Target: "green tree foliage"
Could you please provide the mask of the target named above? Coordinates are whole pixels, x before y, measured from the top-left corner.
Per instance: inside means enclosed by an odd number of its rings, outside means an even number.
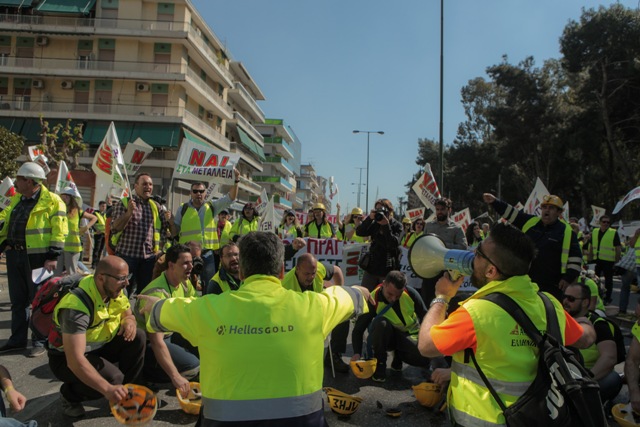
[[[82,151],[86,150],[88,146],[83,139],[83,123],[72,126],[72,120],[68,119],[64,125],[60,123],[56,124],[52,129],[49,126],[49,122],[40,117],[41,129],[41,143],[37,146],[42,150],[49,160],[49,166],[53,168],[58,166],[61,160],[66,162],[70,170],[75,170],[80,169],[79,160],[79,156]]]
[[[0,157],[0,180],[7,176],[14,177],[20,165],[16,160],[22,153],[24,145],[24,137],[11,132],[7,129],[3,127],[0,127],[0,152],[3,154]]]
[[[446,147],[443,194],[453,199],[455,210],[469,207],[473,217],[487,210],[480,198],[483,192],[500,193],[502,199],[514,204],[527,198],[539,177],[551,192],[570,202],[571,214],[589,216],[591,203],[611,210],[617,201],[640,182],[640,152],[638,143],[640,138],[640,12],[615,4],[610,7],[584,11],[579,22],[569,22],[560,39],[562,58],[548,60],[539,68],[531,56],[516,64],[511,64],[505,56],[502,62],[487,68],[487,78],[478,77],[470,81],[460,92],[466,120],[460,124],[454,143]],[[417,163],[421,168],[429,161],[437,178],[439,163],[437,145],[434,141],[421,139],[418,143]],[[409,208],[420,206],[410,188],[422,171],[418,171],[409,184]]]

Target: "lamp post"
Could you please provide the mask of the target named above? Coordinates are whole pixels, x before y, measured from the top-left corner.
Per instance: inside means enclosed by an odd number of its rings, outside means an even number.
[[[361,207],[360,201],[361,203],[360,194],[361,196],[362,177],[362,170],[366,168],[355,167],[359,170],[359,181],[357,185],[358,185],[357,202],[357,206],[360,207]]]
[[[376,133],[384,136],[384,131],[373,131],[357,130],[353,130],[353,134],[362,133],[367,133],[367,163],[366,167],[367,171],[366,180],[366,202],[364,211],[367,213],[369,212],[368,200],[369,196],[369,160],[370,138],[370,133]]]

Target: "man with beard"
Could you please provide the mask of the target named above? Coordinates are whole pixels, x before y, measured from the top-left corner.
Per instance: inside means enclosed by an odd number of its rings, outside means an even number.
[[[198,350],[193,346],[178,333],[157,333],[149,332],[148,341],[143,373],[147,381],[162,383],[169,381],[185,396],[189,393],[189,380],[195,377],[199,372]],[[161,299],[180,297],[196,297],[196,292],[189,279],[193,265],[192,257],[189,246],[178,244],[168,249],[166,253],[167,270],[145,287],[141,294],[155,296]],[[145,328],[145,318],[139,311],[146,302],[139,300],[136,305],[135,312],[139,328]]]
[[[545,195],[540,206],[541,212],[540,216],[531,215],[519,210],[500,200],[490,193],[484,193],[482,199],[507,221],[523,231],[533,242],[537,250],[537,254],[532,263],[528,273],[532,281],[536,283],[542,291],[550,293],[560,301],[567,285],[575,281],[580,274],[582,261],[582,254],[576,235],[572,230],[570,226],[559,218],[563,210],[563,201],[556,195]]]
[[[62,406],[64,414],[71,417],[81,417],[86,413],[81,402],[102,397],[111,402],[118,402],[127,397],[128,391],[123,385],[134,381],[143,369],[146,335],[143,329],[138,329],[127,297],[123,291],[131,277],[126,261],[116,256],[108,256],[99,261],[94,275],[87,276],[80,282],[77,289],[65,295],[57,304],[53,314],[54,329],[49,336],[49,366],[55,377],[63,382],[60,389]]]
[[[439,198],[434,202],[435,208],[436,219],[425,224],[423,234],[434,234],[440,238],[447,249],[453,249],[466,250],[468,246],[465,234],[461,227],[451,220],[450,216],[452,212],[452,201],[447,198]],[[444,271],[433,278],[423,279],[421,293],[424,303],[427,304],[432,300],[435,295],[435,285],[438,280],[444,273]]]
[[[537,293],[538,288],[526,274],[535,254],[535,246],[522,232],[508,224],[496,224],[488,236],[477,248],[473,264],[472,283],[479,289],[445,320],[449,302],[463,282],[462,276],[453,283],[447,273],[436,283],[436,297],[432,301],[428,312],[421,324],[418,342],[418,350],[424,357],[452,356],[450,389],[448,395],[448,405],[453,425],[469,426],[482,425],[505,425],[503,411],[490,393],[482,380],[478,379],[478,372],[470,357],[466,357],[466,349],[473,351],[478,364],[492,385],[505,391],[502,395],[508,407],[523,395],[536,376],[539,362],[539,349],[527,339],[522,343],[523,333],[512,316],[495,303],[482,298],[489,294],[498,292],[506,295],[519,305],[538,330],[546,330],[546,313],[543,301]],[[595,332],[588,319],[570,317],[555,298],[549,298],[554,307],[562,333],[560,342],[580,348],[586,348],[595,341]]]
[[[221,261],[219,270],[207,285],[205,294],[221,294],[227,291],[234,291],[239,288],[241,281],[239,277],[239,250],[237,244],[232,241],[221,248]]]
[[[584,283],[574,283],[567,286],[564,293],[562,303],[564,308],[572,317],[577,318],[587,317],[592,322],[596,336],[595,343],[585,349],[580,350],[584,363],[585,368],[589,369],[600,386],[600,395],[603,402],[610,400],[617,396],[622,386],[622,380],[619,374],[614,369],[618,360],[617,347],[612,328],[608,321],[589,310],[591,291]]]
[[[344,282],[344,278],[342,272],[339,267],[323,262],[318,263],[315,257],[309,253],[305,253],[298,257],[296,266],[291,270],[285,274],[282,285],[285,289],[289,289],[297,292],[304,292],[309,291],[321,293],[325,287],[333,285],[336,286],[342,286]],[[325,360],[325,366],[331,367],[331,362],[330,357],[333,358],[333,364],[335,369],[339,372],[345,373],[349,371],[349,365],[345,363],[341,356],[346,350],[346,344],[349,331],[349,321],[345,321],[334,328],[331,334],[331,354],[327,353]]]

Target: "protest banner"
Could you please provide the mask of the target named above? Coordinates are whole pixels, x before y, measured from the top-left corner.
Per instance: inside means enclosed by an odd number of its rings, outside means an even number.
[[[441,197],[439,189],[428,162],[425,166],[425,172],[421,178],[413,185],[412,189],[416,194],[425,206],[435,211],[435,200],[440,197]]]
[[[467,208],[455,213],[452,217],[452,219],[456,224],[462,228],[463,232],[466,232],[466,230],[468,226],[471,222],[471,216],[469,208]]]
[[[58,171],[56,182],[55,191],[56,193],[61,194],[64,189],[68,187],[74,189],[76,194],[73,197],[81,197],[76,185],[70,172],[67,166],[65,161],[60,161]]]
[[[0,183],[0,209],[4,209],[10,206],[11,202],[11,198],[16,194],[13,181],[10,177],[5,177]]]
[[[185,138],[182,141],[176,162],[174,171],[173,178],[197,181],[215,182],[221,184],[233,185],[235,178],[233,170],[240,158],[239,154],[226,152],[218,150],[211,146],[199,144],[190,140]]]
[[[416,219],[420,218],[424,218],[424,215],[426,211],[426,208],[422,207],[421,208],[411,209],[406,211],[405,213],[405,217],[408,217],[413,223]]]
[[[260,221],[258,227],[258,231],[268,232],[275,233],[279,224],[275,210],[273,198],[266,204],[260,217]]]
[[[256,204],[255,208],[258,213],[258,215],[262,215],[266,207],[269,202],[269,200],[268,196],[264,187],[262,187],[261,193],[256,202]]]
[[[561,214],[561,217],[568,221],[570,217],[570,214],[569,201],[565,202],[563,206],[563,210]]]
[[[35,161],[36,158],[40,155],[44,155],[44,151],[36,146],[28,146],[28,154],[31,161]]]
[[[128,176],[135,176],[144,160],[148,158],[149,154],[153,151],[153,147],[145,142],[140,138],[138,138],[133,142],[127,144],[124,151],[123,158],[126,172]]]
[[[525,204],[524,208],[524,212],[532,215],[539,216],[541,212],[540,205],[544,196],[550,194],[546,187],[539,178],[536,178],[536,183],[530,195]]]
[[[625,195],[616,205],[612,212],[613,215],[615,215],[625,206],[630,202],[639,198],[640,198],[640,186],[638,186]]]
[[[590,225],[596,227],[598,227],[600,218],[606,213],[606,209],[598,206],[591,205],[593,216]]]
[[[118,199],[130,195],[130,189],[122,152],[114,124],[112,121],[102,141],[94,158],[92,169],[96,175],[96,186],[94,195],[94,199],[98,201],[106,200],[109,195]]]

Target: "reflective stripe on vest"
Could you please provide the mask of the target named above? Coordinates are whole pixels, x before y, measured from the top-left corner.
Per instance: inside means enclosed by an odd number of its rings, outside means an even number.
[[[572,231],[571,227],[563,221],[561,221],[564,226],[564,233],[561,252],[561,272],[562,274],[566,273],[569,256],[570,247],[571,243]],[[533,217],[526,222],[522,228],[522,232],[526,234],[527,231],[541,221],[541,217]],[[577,262],[579,263],[579,259]]]
[[[64,252],[77,253],[82,252],[82,247],[81,238],[79,230],[79,216],[78,209],[74,209],[71,213],[68,214],[68,233],[65,241],[64,248]]]
[[[413,335],[419,333],[420,325],[415,312],[415,305],[413,300],[404,289],[398,301],[402,315],[406,323],[404,324],[394,309],[388,309],[382,316],[390,321],[394,328]],[[377,307],[376,312],[379,313],[387,306],[387,303],[377,300],[377,294],[382,291],[382,285],[378,285],[371,293],[372,298],[377,302]]]
[[[182,217],[180,229],[179,243],[184,244],[190,241],[196,241],[202,243],[202,249],[219,249],[219,245],[217,231],[215,227],[214,214],[210,203],[204,203],[205,210],[204,217],[204,227],[201,221],[199,213],[194,206],[188,205],[187,209]]]
[[[634,248],[635,250],[635,255],[636,263],[637,267],[640,267],[640,239],[639,237],[636,241]]]
[[[315,221],[313,221],[307,225],[306,229],[308,237],[317,238],[331,238],[333,235],[331,224],[325,221],[321,226],[319,231]]]
[[[160,231],[162,226],[162,222],[160,218],[157,204],[152,200],[148,200],[152,213],[154,226],[153,239],[153,252],[159,252],[160,236]],[[119,240],[123,233],[124,229],[116,233],[112,233],[110,238],[112,246],[116,248]],[[121,201],[125,209],[128,207],[129,198],[125,197]]]
[[[593,231],[592,240],[593,255],[595,260],[596,259],[607,261],[615,261],[615,256],[614,239],[616,232],[614,229],[608,228],[604,233],[599,245],[598,244],[600,231],[599,227]]]
[[[322,391],[320,390],[306,395],[289,397],[246,400],[223,400],[207,398],[203,397],[203,411],[205,419],[228,422],[241,421],[267,420],[272,419],[301,417],[312,413],[321,410],[323,406],[323,400]]]

